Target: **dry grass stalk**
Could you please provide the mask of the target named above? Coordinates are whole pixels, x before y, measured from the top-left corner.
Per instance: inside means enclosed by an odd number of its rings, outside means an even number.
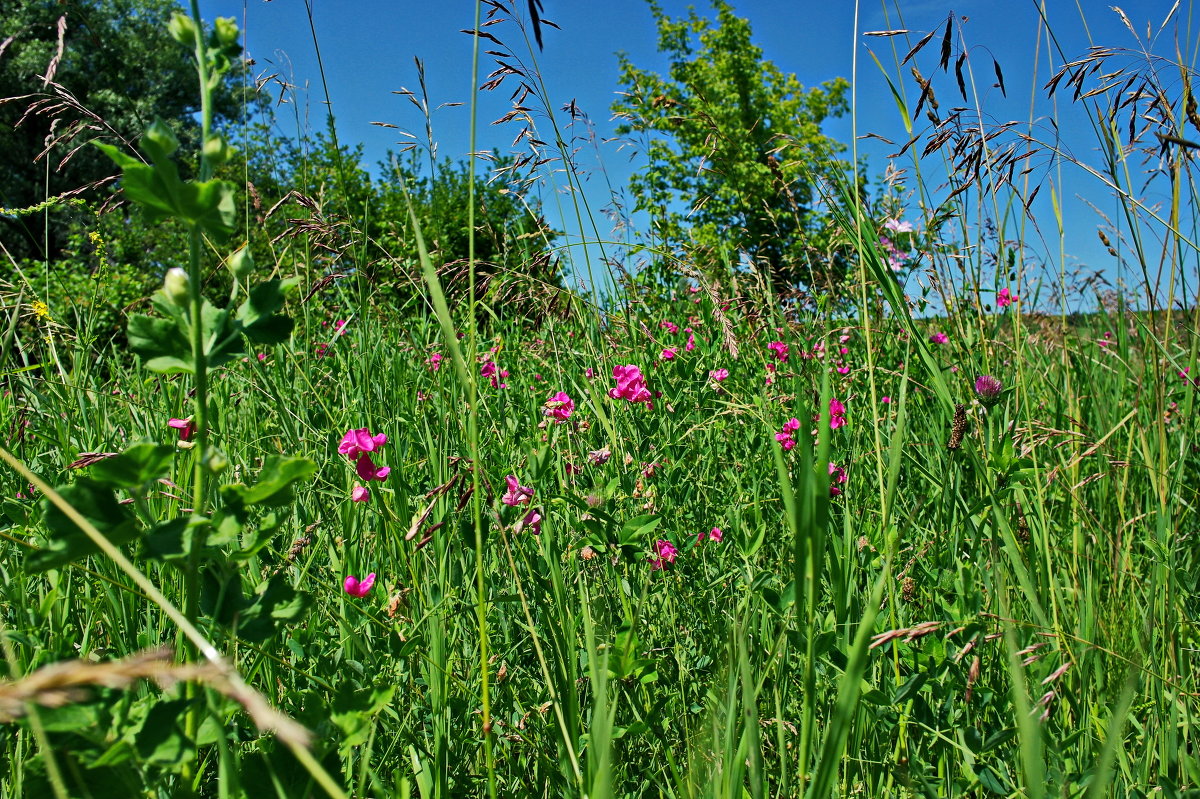
[[[43,667],[18,680],[0,683],[0,723],[11,723],[24,716],[31,704],[46,707],[58,707],[87,700],[88,689],[95,687],[127,690],[140,680],[151,680],[164,689],[180,682],[199,682],[240,704],[260,731],[273,731],[286,744],[307,747],[311,738],[309,731],[272,707],[262,695],[245,684],[237,684],[227,677],[227,667],[213,663],[173,663],[171,649],[160,648],[141,652],[120,660],[97,663],[80,660],[63,661]]]

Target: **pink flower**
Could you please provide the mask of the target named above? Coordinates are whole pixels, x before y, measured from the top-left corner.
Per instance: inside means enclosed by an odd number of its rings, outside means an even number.
[[[355,464],[356,472],[361,480],[368,481],[384,481],[390,472],[390,467],[377,467],[372,461],[368,453],[361,453]]]
[[[595,372],[593,368],[589,367],[585,369],[585,378],[591,379],[595,377]]]
[[[677,354],[677,350],[674,348],[665,348],[662,352],[660,358],[665,361],[668,360],[673,360]]]
[[[258,353],[257,355],[257,359],[261,362],[265,361],[268,357],[266,353]]]
[[[1001,289],[997,296],[997,306],[1001,308],[1008,307],[1018,298],[1012,294],[1009,288],[1006,287]]]
[[[533,489],[520,485],[518,479],[515,475],[509,475],[505,477],[507,488],[501,500],[503,504],[510,506],[526,505],[530,502],[534,495]]]
[[[374,451],[387,442],[387,436],[382,433],[372,436],[367,427],[359,429],[351,429],[345,433],[338,447],[338,452],[345,455],[351,460],[356,460],[362,453]]]
[[[610,397],[614,399],[623,399],[635,403],[650,403],[652,396],[646,385],[644,377],[636,365],[613,366],[613,376],[617,381],[618,386],[608,392]]]
[[[565,392],[559,391],[551,396],[545,403],[543,415],[554,418],[560,424],[568,420],[575,409],[575,403]]]
[[[800,426],[799,420],[794,417],[784,423],[780,432],[775,434],[775,439],[785,451],[789,451],[795,447],[796,443],[792,435]]]
[[[361,582],[353,574],[346,577],[343,583],[344,591],[351,596],[359,598],[365,597],[369,592],[375,583],[376,577],[376,573],[369,573]]]
[[[768,344],[768,348],[773,352],[777,360],[783,362],[788,360],[789,356],[789,349],[787,344],[781,341],[773,341]]]
[[[842,490],[839,486],[847,482],[847,475],[845,469],[836,465],[831,461],[828,465],[828,470],[831,481],[829,492],[831,498],[841,495]]]
[[[368,488],[360,485],[356,485],[351,492],[351,501],[356,502],[365,502],[369,501],[370,493]]]
[[[708,539],[719,543],[723,537],[723,533],[719,527],[713,527],[707,534]],[[701,544],[707,535],[702,531],[697,535],[696,544],[697,545]]]
[[[444,356],[435,352],[425,361],[428,363],[430,372],[435,372],[439,370]]]
[[[914,229],[912,223],[907,221],[900,221],[896,219],[888,219],[884,224],[884,228],[894,233],[911,233]]]
[[[677,557],[678,551],[670,541],[661,539],[655,541],[653,548],[653,555],[648,559],[652,564],[652,570],[664,570],[668,564],[673,564]]]
[[[849,374],[851,370],[851,368],[843,362],[839,364],[836,368],[837,373],[842,375]]]
[[[929,335],[929,342],[937,344],[944,344],[948,342],[948,336],[943,332],[937,332]]]
[[[721,369],[711,370],[709,374],[710,379],[714,382],[721,382],[727,379],[729,375],[728,369],[720,368]]]
[[[884,404],[889,404],[893,401],[892,400],[889,396],[883,396],[880,401]]]
[[[837,429],[848,424],[845,415],[845,405],[840,401],[835,398],[831,398],[829,403],[830,419],[830,429]]]
[[[190,417],[186,419],[171,418],[167,423],[169,427],[179,430],[179,440],[184,441],[189,441],[195,430],[195,427]]]
[[[685,351],[690,351],[694,350],[695,346],[695,340],[694,333],[691,328],[688,328],[686,332],[688,333],[687,338],[685,345]]]
[[[534,535],[540,535],[543,518],[536,510],[530,510],[521,521],[517,531],[527,530]]]
[[[667,320],[663,320],[660,324],[660,328],[666,329],[672,334],[676,334],[679,329],[677,325]]]

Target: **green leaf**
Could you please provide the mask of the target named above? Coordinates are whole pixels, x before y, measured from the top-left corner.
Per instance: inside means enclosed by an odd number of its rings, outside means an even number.
[[[202,516],[195,515],[190,517],[182,517],[165,522],[154,527],[146,536],[144,540],[145,554],[150,557],[169,562],[185,561],[190,555],[197,532],[210,525],[210,521]]]
[[[81,477],[73,484],[56,488],[59,495],[113,543],[119,545],[134,539],[139,531],[131,512],[119,504],[110,488],[87,477]],[[40,572],[95,554],[99,549],[86,534],[56,506],[44,499],[44,520],[49,540],[46,548],[30,552],[26,557],[26,565],[31,571]]]
[[[161,373],[190,373],[194,371],[192,352],[185,330],[177,317],[153,317],[141,314],[134,314],[129,317],[127,334],[130,347],[144,359],[146,368]]]
[[[272,280],[260,284],[250,291],[248,298],[238,309],[236,317],[248,339],[253,342],[263,344],[277,344],[287,340],[291,334],[294,323],[289,317],[275,313],[283,307],[288,295],[294,292],[299,285],[299,278],[291,278],[286,280]]]
[[[330,719],[344,735],[339,745],[344,749],[365,744],[369,736],[371,719],[391,702],[396,690],[395,686],[375,687],[368,693],[349,683],[344,683],[340,688],[334,700]]]
[[[277,633],[277,622],[288,623],[298,621],[307,611],[312,603],[312,595],[296,591],[284,577],[277,575],[272,577],[263,590],[259,592],[253,602],[241,614],[237,632],[242,639],[254,643],[263,643]]]
[[[221,489],[223,495],[236,504],[247,505],[257,504],[274,507],[290,504],[294,498],[294,486],[297,482],[311,478],[315,473],[317,468],[315,463],[307,458],[297,457],[269,456],[265,461],[257,482],[252,487],[241,484],[228,485]]]
[[[150,710],[139,726],[133,731],[133,743],[141,760],[165,767],[177,767],[194,759],[196,751],[194,742],[184,734],[183,718],[190,701],[186,699],[168,701],[158,701]]]
[[[167,470],[175,452],[174,447],[149,443],[138,443],[128,448],[123,452],[113,457],[102,460],[92,465],[88,470],[88,476],[98,483],[117,489],[134,489],[166,476]]]

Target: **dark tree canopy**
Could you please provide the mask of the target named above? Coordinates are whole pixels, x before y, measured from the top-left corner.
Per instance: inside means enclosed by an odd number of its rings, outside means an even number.
[[[189,153],[193,151],[198,132],[192,115],[199,109],[195,67],[189,54],[167,35],[167,22],[180,5],[172,0],[5,0],[0,20],[0,136],[6,145],[0,149],[0,208],[23,209],[114,175],[113,164],[87,142],[96,140],[131,145],[156,117],[169,122]],[[34,216],[0,215],[0,240],[15,257],[54,257],[64,244],[52,225],[49,253],[45,251],[42,227]],[[217,91],[217,119],[228,120],[241,113],[234,89],[227,85]]]

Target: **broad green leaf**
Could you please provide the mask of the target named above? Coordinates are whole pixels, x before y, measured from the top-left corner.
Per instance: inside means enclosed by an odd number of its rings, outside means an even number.
[[[183,720],[190,701],[185,699],[167,701],[157,701],[133,733],[133,742],[139,756],[144,761],[168,768],[176,767],[194,759],[196,751],[194,742],[184,733]]]
[[[312,595],[296,591],[284,577],[278,575],[271,578],[264,588],[258,593],[251,604],[241,613],[237,630],[239,637],[249,642],[262,643],[277,633],[277,623],[288,623],[297,621],[305,614],[312,603]]]
[[[287,296],[295,291],[299,284],[298,277],[285,280],[273,280],[262,283],[251,290],[247,300],[238,308],[236,317],[248,339],[256,343],[265,344],[276,344],[285,341],[291,334],[293,323],[289,317],[275,313],[283,307]]]
[[[297,457],[270,456],[265,461],[257,482],[252,487],[240,483],[222,487],[222,493],[225,497],[243,505],[253,505],[257,504],[274,507],[289,504],[294,500],[294,483],[311,478],[316,471],[316,464],[307,458]]]
[[[56,490],[68,503],[112,542],[119,545],[134,539],[138,533],[138,527],[129,509],[120,505],[109,487],[87,477],[81,477],[73,484],[60,487]],[[99,550],[89,537],[56,506],[44,500],[44,519],[50,541],[45,549],[31,551],[26,557],[26,566],[33,571],[42,571],[95,554]]]
[[[174,447],[149,443],[139,443],[128,448],[122,453],[95,463],[88,470],[88,476],[96,482],[115,488],[133,489],[165,476],[175,452]]]
[[[153,317],[141,314],[134,314],[129,317],[127,333],[130,347],[145,359],[145,366],[152,371],[163,373],[190,373],[194,371],[192,353],[185,330],[181,329],[179,322],[176,318]]]

